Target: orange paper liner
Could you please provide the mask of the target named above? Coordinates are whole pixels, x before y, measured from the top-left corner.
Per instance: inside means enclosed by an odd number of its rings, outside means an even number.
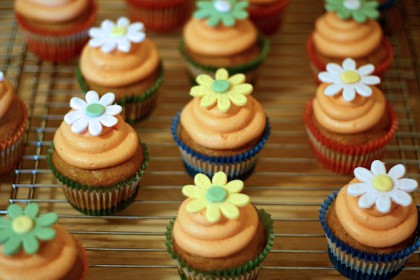
[[[282,15],[290,0],[279,0],[271,4],[263,5],[256,5],[251,4],[248,9],[250,19],[260,31],[267,35],[274,34],[279,28],[281,24]]]
[[[309,136],[309,140],[311,147],[319,161],[328,168],[335,172],[345,174],[351,174],[356,167],[364,167],[369,168],[373,161],[382,158],[383,152],[386,145],[393,137],[398,127],[398,119],[396,114],[388,102],[386,104],[386,111],[391,120],[391,124],[389,129],[385,135],[377,139],[361,145],[357,145],[341,144],[322,135],[313,122],[312,118],[313,112],[313,99],[306,106],[304,115],[304,119],[307,132]]]
[[[89,268],[89,262],[86,250],[79,241],[75,240],[76,243],[78,248],[79,257],[80,257],[83,264],[83,271],[80,280],[86,280]]]

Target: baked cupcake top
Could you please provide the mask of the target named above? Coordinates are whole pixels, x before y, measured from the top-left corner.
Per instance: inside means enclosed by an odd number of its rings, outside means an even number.
[[[205,147],[213,149],[228,149],[240,147],[248,143],[262,134],[266,125],[266,117],[263,109],[260,103],[249,95],[253,92],[253,86],[245,82],[245,75],[241,74],[237,74],[230,77],[226,69],[220,69],[216,71],[215,80],[208,75],[199,75],[195,81],[199,84],[191,88],[190,94],[194,97],[185,107],[181,114],[181,124],[195,142]]]
[[[12,86],[9,82],[5,80],[3,72],[0,71],[0,120],[9,109],[13,100],[14,96],[14,90]]]
[[[194,179],[194,185],[188,185],[184,186],[182,191],[184,195],[188,197],[181,205],[173,229],[173,236],[179,246],[188,252],[199,256],[211,258],[225,257],[233,254],[239,251],[247,245],[252,239],[257,231],[258,223],[258,215],[255,209],[250,203],[250,198],[246,195],[240,193],[244,186],[243,182],[239,180],[227,181],[227,175],[223,172],[216,172],[211,181],[205,174],[197,174]]]
[[[199,1],[196,3],[197,7],[192,19],[187,22],[184,28],[184,38],[187,48],[198,54],[209,56],[230,56],[244,51],[255,45],[257,38],[257,31],[253,24],[248,19],[248,13],[245,8],[249,5],[247,1],[227,0],[213,0],[211,1]]]
[[[336,133],[347,134],[352,134],[368,130],[376,125],[381,119],[385,111],[386,103],[384,96],[380,89],[374,86],[380,83],[379,77],[370,75],[375,69],[373,65],[369,64],[357,68],[354,59],[348,58],[343,61],[342,66],[334,63],[329,63],[326,67],[327,71],[319,73],[318,78],[323,82],[317,89],[316,95],[313,105],[314,115],[317,121],[325,128]]]
[[[110,20],[104,20],[99,28],[94,27],[89,30],[89,34],[91,38],[89,42],[84,48],[81,55],[80,68],[84,78],[92,82],[105,86],[115,87],[129,85],[147,78],[158,69],[160,58],[156,45],[151,40],[147,39],[144,30],[144,25],[139,22],[131,23],[126,17],[122,17],[115,23]]]
[[[382,38],[382,31],[379,25],[375,19],[379,16],[377,1],[365,0],[325,0],[325,8],[328,12],[317,19],[315,25],[315,30],[313,33],[313,38],[316,49],[322,54],[329,57],[341,58],[350,57],[357,59],[367,56],[380,46]]]
[[[355,179],[341,189],[336,199],[335,206],[337,216],[342,226],[351,237],[360,243],[375,248],[383,248],[395,245],[405,240],[411,236],[416,229],[418,221],[418,211],[416,206],[410,193],[416,189],[418,184],[415,180],[404,178],[405,172],[405,167],[399,164],[391,168],[387,173],[384,164],[377,160],[372,163],[370,170],[360,167],[354,170]]]

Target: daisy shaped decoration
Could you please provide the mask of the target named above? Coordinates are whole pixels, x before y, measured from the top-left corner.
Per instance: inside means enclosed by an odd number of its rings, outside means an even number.
[[[237,74],[229,78],[229,75],[226,69],[217,69],[215,76],[215,80],[208,75],[202,74],[197,77],[196,81],[199,85],[191,88],[190,95],[201,98],[200,105],[204,108],[209,108],[217,103],[218,109],[222,112],[227,112],[230,108],[232,103],[238,106],[244,106],[247,102],[247,97],[245,96],[252,93],[253,88],[251,84],[245,83],[245,74]]]
[[[125,17],[120,17],[116,23],[110,20],[105,20],[101,23],[101,27],[99,28],[94,27],[89,30],[89,34],[91,38],[89,42],[89,46],[96,48],[101,46],[101,50],[106,53],[109,53],[117,49],[122,52],[128,53],[131,48],[131,43],[137,43],[141,42],[145,39],[144,26],[143,24],[138,22],[131,24],[129,20]]]
[[[328,11],[335,12],[340,18],[345,19],[353,18],[356,22],[363,23],[368,19],[377,19],[379,16],[378,7],[379,3],[375,0],[326,0],[325,9]]]
[[[417,187],[417,181],[403,177],[405,174],[405,167],[400,164],[392,167],[387,174],[383,163],[377,159],[372,163],[370,171],[364,168],[359,167],[354,170],[354,175],[360,182],[348,186],[347,191],[348,194],[355,197],[359,197],[358,204],[360,208],[369,208],[374,205],[379,212],[384,213],[389,213],[391,209],[391,201],[402,206],[407,206],[411,204],[412,198],[409,192],[413,192]]]
[[[207,19],[207,24],[212,27],[217,26],[220,22],[225,26],[230,27],[235,25],[236,20],[240,20],[248,18],[248,13],[246,9],[249,5],[247,1],[227,0],[213,0],[211,1],[198,1],[196,5],[197,5],[197,9],[193,16],[198,19]]]
[[[380,83],[380,78],[376,76],[370,75],[375,69],[372,64],[368,64],[356,69],[356,64],[354,60],[350,58],[346,58],[343,62],[342,66],[334,63],[328,63],[326,67],[327,71],[319,73],[318,77],[320,81],[330,84],[324,91],[325,95],[329,96],[333,96],[342,92],[343,100],[350,102],[356,98],[356,94],[357,94],[363,97],[368,97],[372,95],[372,90],[368,85],[376,85]]]
[[[89,133],[93,136],[101,135],[103,126],[108,127],[112,127],[118,123],[118,119],[114,116],[119,114],[122,110],[121,105],[113,105],[116,96],[112,93],[108,93],[104,95],[99,99],[98,93],[94,91],[88,91],[85,96],[86,101],[77,97],[73,97],[70,102],[70,106],[73,110],[66,114],[64,118],[65,123],[71,125],[72,132],[79,134],[83,132],[88,128]]]
[[[194,179],[195,185],[187,185],[183,187],[182,191],[184,195],[190,198],[190,202],[186,206],[186,210],[191,213],[197,213],[205,210],[205,217],[209,222],[214,223],[220,221],[222,215],[229,219],[237,219],[240,214],[238,207],[247,205],[250,201],[249,197],[247,195],[238,193],[242,191],[244,185],[242,181],[238,180],[227,182],[227,175],[223,172],[217,172],[213,177],[211,181],[205,174],[197,174]]]

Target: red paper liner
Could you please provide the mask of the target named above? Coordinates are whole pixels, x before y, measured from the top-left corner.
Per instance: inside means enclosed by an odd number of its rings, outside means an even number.
[[[389,129],[385,135],[379,138],[360,145],[343,144],[330,139],[324,136],[318,129],[313,122],[312,118],[313,112],[313,99],[307,103],[305,110],[304,118],[306,129],[309,136],[309,140],[311,147],[319,161],[334,172],[345,174],[351,174],[356,167],[364,167],[369,168],[372,162],[377,159],[381,159],[386,145],[393,137],[398,127],[398,118],[391,105],[387,102],[386,105],[386,111],[391,121],[391,124]]]
[[[279,0],[272,4],[264,5],[250,5],[248,9],[250,19],[260,31],[267,35],[274,34],[279,28],[281,24],[282,18],[282,14],[287,6],[290,0]]]
[[[312,35],[307,39],[306,45],[306,49],[310,59],[311,64],[311,68],[313,72],[313,76],[316,84],[320,84],[322,82],[318,78],[318,73],[326,71],[326,64],[319,59],[316,53],[315,47]],[[386,38],[384,36],[381,42],[381,46],[385,49],[388,55],[379,65],[374,65],[375,69],[372,74],[380,77],[384,77],[384,73],[389,69],[393,61],[394,51],[390,41]]]
[[[89,262],[86,250],[81,244],[79,241],[75,240],[76,244],[77,244],[79,256],[83,264],[83,271],[80,280],[86,280],[89,268]]]

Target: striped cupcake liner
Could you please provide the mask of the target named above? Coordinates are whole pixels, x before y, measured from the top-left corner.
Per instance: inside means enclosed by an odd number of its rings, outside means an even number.
[[[282,19],[282,15],[288,4],[290,0],[280,0],[272,3],[273,4],[260,5],[256,4],[254,8],[252,4],[251,4],[248,9],[249,14],[249,18],[255,25],[258,29],[260,31],[267,35],[274,34],[279,28],[281,24]]]
[[[351,246],[339,239],[333,234],[326,221],[328,212],[333,202],[336,199],[339,189],[330,194],[321,206],[319,213],[319,217],[321,225],[326,235],[328,247],[328,253],[331,261],[335,268],[343,275],[351,279],[357,280],[368,279],[382,280],[389,279],[397,275],[405,266],[409,257],[420,245],[420,220],[419,220],[416,232],[417,236],[413,244],[407,248],[403,250],[389,254],[375,254],[361,251]]]
[[[179,137],[179,126],[180,112],[174,118],[172,122],[171,129],[172,136],[179,148],[182,156],[183,161],[188,173],[193,177],[199,173],[205,174],[211,178],[216,172],[221,171],[225,172],[227,175],[229,180],[240,179],[245,180],[252,172],[257,162],[259,152],[263,148],[270,134],[270,126],[268,118],[267,119],[265,128],[261,140],[255,146],[240,154],[229,156],[210,156],[195,151],[184,143]]]

